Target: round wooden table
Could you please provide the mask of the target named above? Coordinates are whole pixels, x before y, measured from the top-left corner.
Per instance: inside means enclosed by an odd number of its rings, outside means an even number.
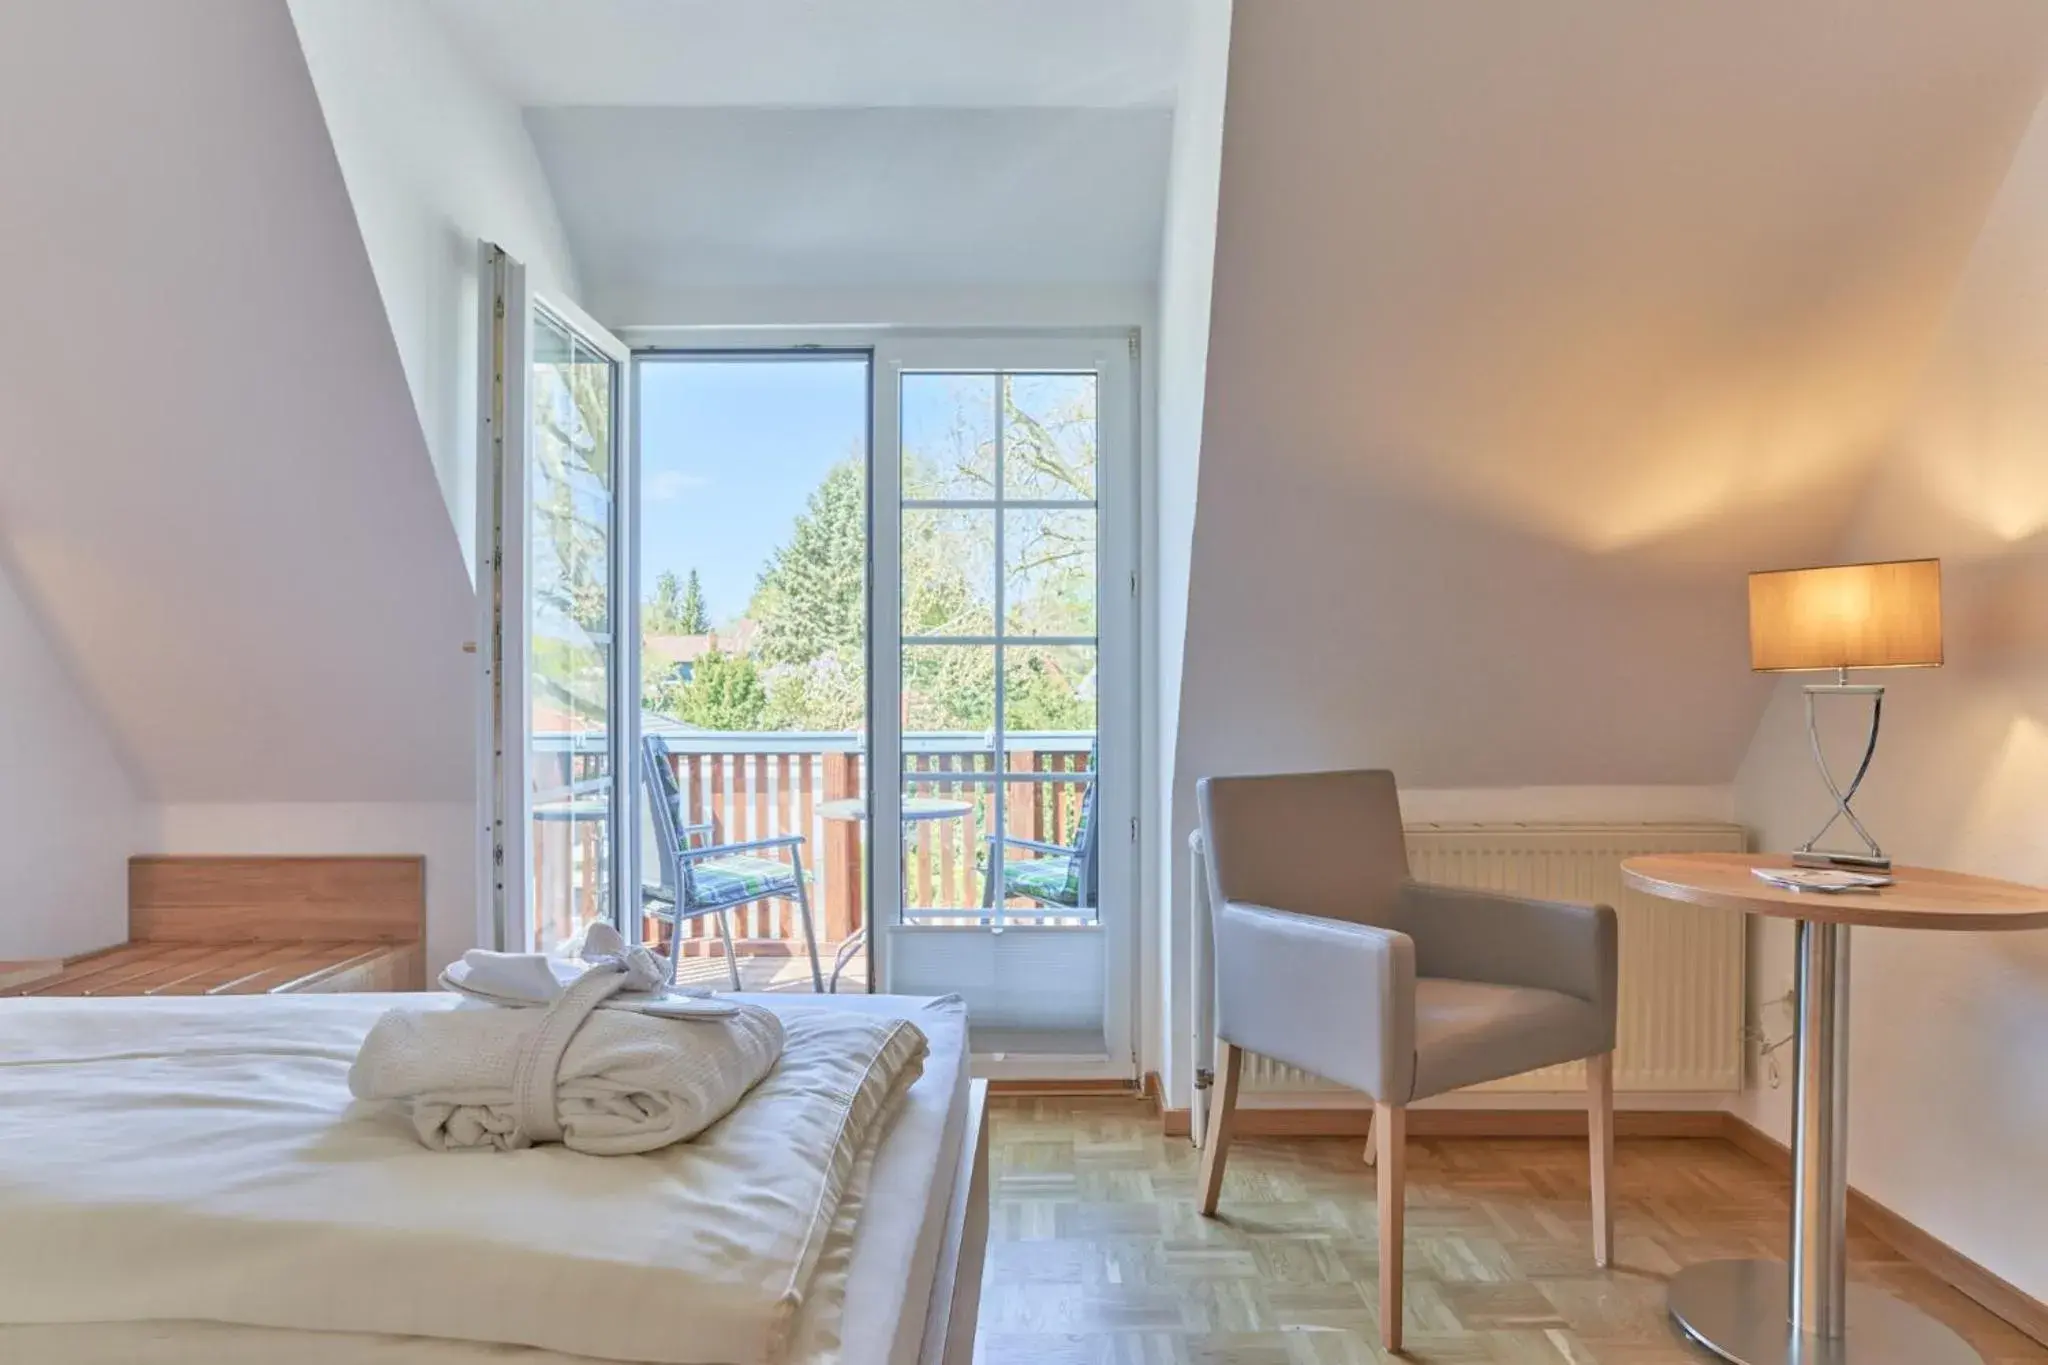
[[[1791,1260],[1720,1260],[1686,1267],[1671,1278],[1667,1300],[1671,1316],[1691,1339],[1738,1365],[1981,1365],[1981,1358],[1952,1330],[1912,1306],[1846,1278],[1846,1182],[1849,950],[1851,926],[1961,931],[2048,929],[2048,890],[1950,872],[1908,867],[1893,868],[1894,885],[1861,892],[1803,892],[1774,886],[1754,876],[1755,868],[1793,868],[1789,856],[1686,853],[1636,857],[1621,864],[1625,884],[1653,896],[1796,921],[1796,1053]]]

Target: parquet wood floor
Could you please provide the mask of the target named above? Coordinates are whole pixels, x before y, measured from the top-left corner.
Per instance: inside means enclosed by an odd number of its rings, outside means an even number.
[[[1409,1140],[1405,1356],[1378,1350],[1375,1184],[1358,1139],[1237,1139],[1215,1222],[1195,1214],[1197,1151],[1183,1138],[1164,1138],[1148,1104],[1124,1099],[999,1098],[992,1103],[992,1219],[977,1349],[979,1365],[1346,1365],[1389,1360],[1522,1365],[1697,1365],[1712,1358],[1678,1339],[1663,1310],[1664,1279],[1691,1260],[1784,1253],[1787,1188],[1760,1164],[1718,1139],[1622,1140],[1617,1143],[1615,1269],[1593,1267],[1584,1140]],[[2048,1351],[1860,1231],[1852,1231],[1853,1273],[1919,1305],[1958,1329],[1993,1365],[2048,1362]]]

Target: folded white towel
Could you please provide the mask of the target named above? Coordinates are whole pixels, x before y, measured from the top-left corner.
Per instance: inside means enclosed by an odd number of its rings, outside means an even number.
[[[460,961],[444,970],[440,983],[464,994],[493,1003],[520,1006],[543,1006],[555,1000],[586,968],[575,963],[535,953],[505,953],[482,949],[469,949]]]
[[[665,1018],[635,1010],[595,1008],[632,978],[612,966],[587,972],[556,1004],[544,1009],[463,1009],[427,1012],[389,1011],[372,1027],[349,1073],[350,1090],[357,1098],[402,1102],[421,1143],[436,1150],[511,1150],[556,1139],[574,1150],[599,1155],[637,1154],[689,1139],[726,1114],[774,1067],[784,1044],[783,1026],[775,1015],[757,1007],[722,1001],[732,1012],[719,1017]]]
[[[668,986],[668,958],[644,947],[628,948],[618,930],[600,920],[552,954],[499,952],[473,948],[441,971],[438,985],[483,1004],[517,1008],[545,1007],[560,999],[570,986],[594,966],[611,966],[626,971],[629,980],[616,992],[600,1002],[603,1008],[630,1009],[673,1017],[727,1016],[735,1012],[734,1005],[713,998],[707,989]]]

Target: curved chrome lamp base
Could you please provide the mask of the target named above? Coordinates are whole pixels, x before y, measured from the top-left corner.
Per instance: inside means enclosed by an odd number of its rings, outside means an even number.
[[[1878,740],[1884,691],[1882,685],[1855,685],[1847,682],[1847,669],[1841,669],[1835,684],[1812,684],[1805,687],[1807,726],[1812,753],[1824,782],[1835,801],[1835,810],[1817,833],[1792,854],[1795,865],[1815,867],[1845,867],[1873,871],[1889,871],[1891,861],[1853,812],[1850,804],[1869,770]],[[1815,699],[1825,695],[1870,697],[1871,701],[1870,727],[1861,759],[1845,790],[1832,776],[1818,732]],[[1865,846],[1864,852],[1822,850],[1816,847],[1839,820],[1846,820]]]

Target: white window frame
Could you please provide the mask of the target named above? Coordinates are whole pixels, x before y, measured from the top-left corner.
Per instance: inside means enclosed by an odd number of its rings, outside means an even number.
[[[534,310],[541,309],[612,362],[612,488],[607,545],[612,681],[608,756],[613,777],[607,871],[617,925],[630,944],[641,940],[640,876],[637,851],[639,708],[638,518],[627,513],[637,495],[638,416],[632,400],[631,350],[566,297],[531,286],[525,266],[492,243],[480,243],[479,304],[479,451],[477,469],[477,590],[479,621],[478,800],[479,941],[512,951],[527,951],[530,941],[532,804],[525,729],[531,714],[531,654],[527,632],[529,407]]]
[[[1137,383],[1131,335],[926,335],[889,338],[875,347],[875,459],[871,490],[872,549],[870,671],[877,696],[899,696],[902,658],[900,537],[902,504],[899,396],[905,371],[1093,371],[1097,373],[1097,734],[1098,924],[1089,928],[1012,926],[991,932],[1023,936],[1101,933],[1104,941],[1103,1053],[1097,1054],[1035,1054],[980,1059],[983,1075],[1135,1078],[1139,933],[1137,820],[1139,791],[1139,611],[1137,570],[1140,542]],[[884,759],[871,764],[871,830],[900,830],[902,732],[897,708],[877,707],[872,738],[875,754],[897,758],[897,771]],[[959,929],[883,924],[882,909],[902,906],[902,860],[872,855],[871,942],[879,946],[878,981],[892,989],[891,939],[894,935],[957,934]]]
[[[871,697],[900,692],[900,465],[897,400],[901,369],[1097,369],[1099,444],[1123,455],[1098,462],[1098,738],[1099,902],[1119,917],[1106,960],[1102,1055],[976,1057],[975,1074],[1001,1078],[1138,1079],[1141,1023],[1146,1011],[1139,954],[1150,910],[1140,902],[1145,849],[1138,822],[1154,785],[1141,701],[1150,686],[1140,631],[1152,618],[1150,582],[1140,572],[1150,520],[1151,471],[1143,433],[1139,332],[1133,327],[1067,329],[738,326],[677,325],[623,328],[619,336],[634,353],[783,353],[806,350],[868,352],[871,356],[869,519],[869,661]],[[879,780],[902,743],[900,716],[890,707],[871,707],[867,771],[868,831],[900,828],[902,784]],[[888,990],[889,934],[878,933],[877,906],[901,906],[901,860],[872,855],[866,896],[872,974],[878,990]],[[1072,933],[1016,927],[1004,933]],[[640,464],[636,423],[632,464]]]

